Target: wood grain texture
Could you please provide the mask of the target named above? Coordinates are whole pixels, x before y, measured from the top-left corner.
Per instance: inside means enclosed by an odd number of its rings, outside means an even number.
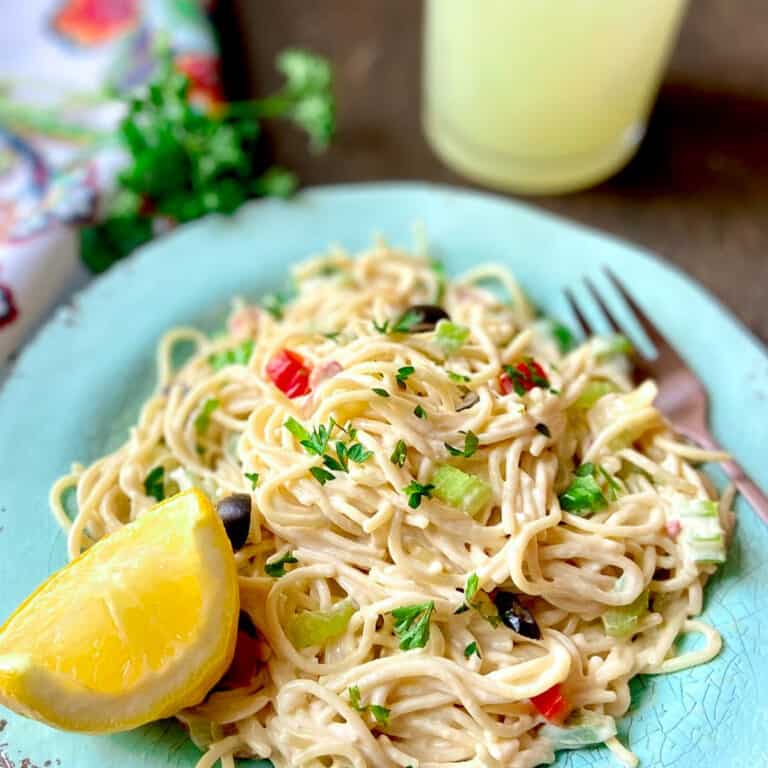
[[[768,8],[765,0],[693,0],[642,147],[628,167],[611,180],[590,190],[568,196],[531,198],[531,203],[645,246],[697,278],[763,340],[768,340]],[[269,128],[265,136],[274,159],[298,170],[305,184],[382,179],[417,179],[474,186],[445,168],[428,148],[420,127],[421,3],[413,0],[220,0],[216,16],[223,43],[225,78],[231,95],[259,94],[278,83],[273,64],[276,52],[289,45],[307,46],[330,57],[336,69],[340,131],[332,149],[323,156],[310,156],[298,131]]]

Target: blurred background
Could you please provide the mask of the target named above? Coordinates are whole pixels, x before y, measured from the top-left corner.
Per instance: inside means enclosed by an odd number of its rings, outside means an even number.
[[[764,341],[768,340],[768,46],[768,3],[762,0],[693,0],[688,10],[641,147],[627,167],[612,179],[591,189],[562,196],[531,198],[530,203],[636,242],[685,269],[723,301]],[[305,185],[383,179],[410,179],[476,186],[447,168],[428,146],[421,126],[421,66],[423,3],[416,0],[219,0],[213,19],[221,38],[224,81],[228,95],[242,97],[267,91],[279,81],[273,67],[276,54],[288,45],[302,45],[330,58],[334,68],[339,112],[337,137],[325,155],[307,155],[304,138],[296,131],[272,125],[265,130],[271,153],[276,160],[297,170]]]
[[[490,189],[639,244],[697,278],[764,342],[768,340],[768,11],[767,0],[407,0],[30,0],[0,0],[0,366],[33,333],[55,304],[143,244],[174,227],[210,213],[230,214],[254,196],[290,196],[299,186],[380,180],[417,180]]]

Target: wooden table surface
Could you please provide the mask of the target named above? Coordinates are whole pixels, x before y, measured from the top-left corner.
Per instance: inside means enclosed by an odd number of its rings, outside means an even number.
[[[529,202],[642,245],[683,268],[716,295],[758,336],[768,342],[768,2],[763,0],[693,0],[641,149],[627,168],[611,180],[593,189],[565,196],[529,198]],[[280,81],[274,71],[275,53],[289,45],[306,46],[329,57],[335,66],[339,107],[339,132],[332,148],[323,156],[308,155],[302,135],[283,126],[266,134],[275,160],[297,170],[305,184],[386,179],[414,179],[474,186],[445,168],[426,145],[420,126],[421,3],[416,0],[221,0],[215,16],[222,38],[225,81],[232,96],[264,93]]]

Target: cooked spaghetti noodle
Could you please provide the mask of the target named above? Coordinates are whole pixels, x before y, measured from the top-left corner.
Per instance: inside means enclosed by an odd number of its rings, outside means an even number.
[[[166,495],[195,484],[216,500],[236,492],[251,494],[254,512],[247,544],[237,552],[242,607],[258,630],[260,662],[245,686],[216,689],[202,704],[179,715],[204,753],[198,768],[234,765],[233,756],[269,757],[277,768],[529,767],[552,761],[560,733],[573,736],[579,718],[591,712],[602,726],[583,742],[603,741],[629,766],[635,758],[605,727],[630,706],[629,682],[635,674],[670,672],[710,660],[721,648],[718,632],[699,621],[703,587],[720,550],[701,556],[683,510],[702,501],[717,512],[708,525],[710,549],[731,525],[731,492],[718,501],[711,483],[687,462],[719,458],[680,443],[653,406],[654,384],[631,388],[627,360],[604,339],[593,339],[564,353],[546,320],[537,320],[513,278],[500,267],[482,268],[448,284],[429,261],[379,245],[355,259],[338,250],[295,268],[296,297],[272,312],[237,302],[226,335],[211,338],[187,327],[171,331],[158,346],[159,384],[125,443],[119,450],[60,480],[50,494],[57,517],[67,527],[70,558],[153,505],[146,479],[154,470]],[[268,375],[269,362],[287,348],[301,356],[311,373],[306,394],[288,398]],[[441,325],[414,332],[407,309],[439,300],[460,340],[441,345]],[[457,468],[465,489],[482,490],[487,503],[468,511],[449,486],[440,497],[436,474],[445,466]],[[548,723],[537,697],[557,690],[573,714],[563,723]],[[297,639],[297,616],[340,622],[338,631]],[[676,656],[675,639],[691,631],[703,635],[704,648]],[[501,619],[499,595],[507,593],[529,629]],[[171,364],[175,345],[192,341],[197,352],[177,370]],[[76,487],[78,515],[70,522],[59,500],[67,487]],[[300,441],[323,427],[331,434],[317,452]],[[507,295],[480,286],[492,279]],[[413,608],[410,624],[398,609]]]

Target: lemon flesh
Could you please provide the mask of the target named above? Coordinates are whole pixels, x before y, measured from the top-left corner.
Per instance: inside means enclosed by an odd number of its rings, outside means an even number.
[[[0,628],[0,705],[58,728],[80,732],[103,733],[126,730],[197,704],[226,671],[234,653],[239,607],[237,576],[232,549],[221,520],[206,497],[195,489],[158,504],[135,521],[97,543],[42,584]]]

